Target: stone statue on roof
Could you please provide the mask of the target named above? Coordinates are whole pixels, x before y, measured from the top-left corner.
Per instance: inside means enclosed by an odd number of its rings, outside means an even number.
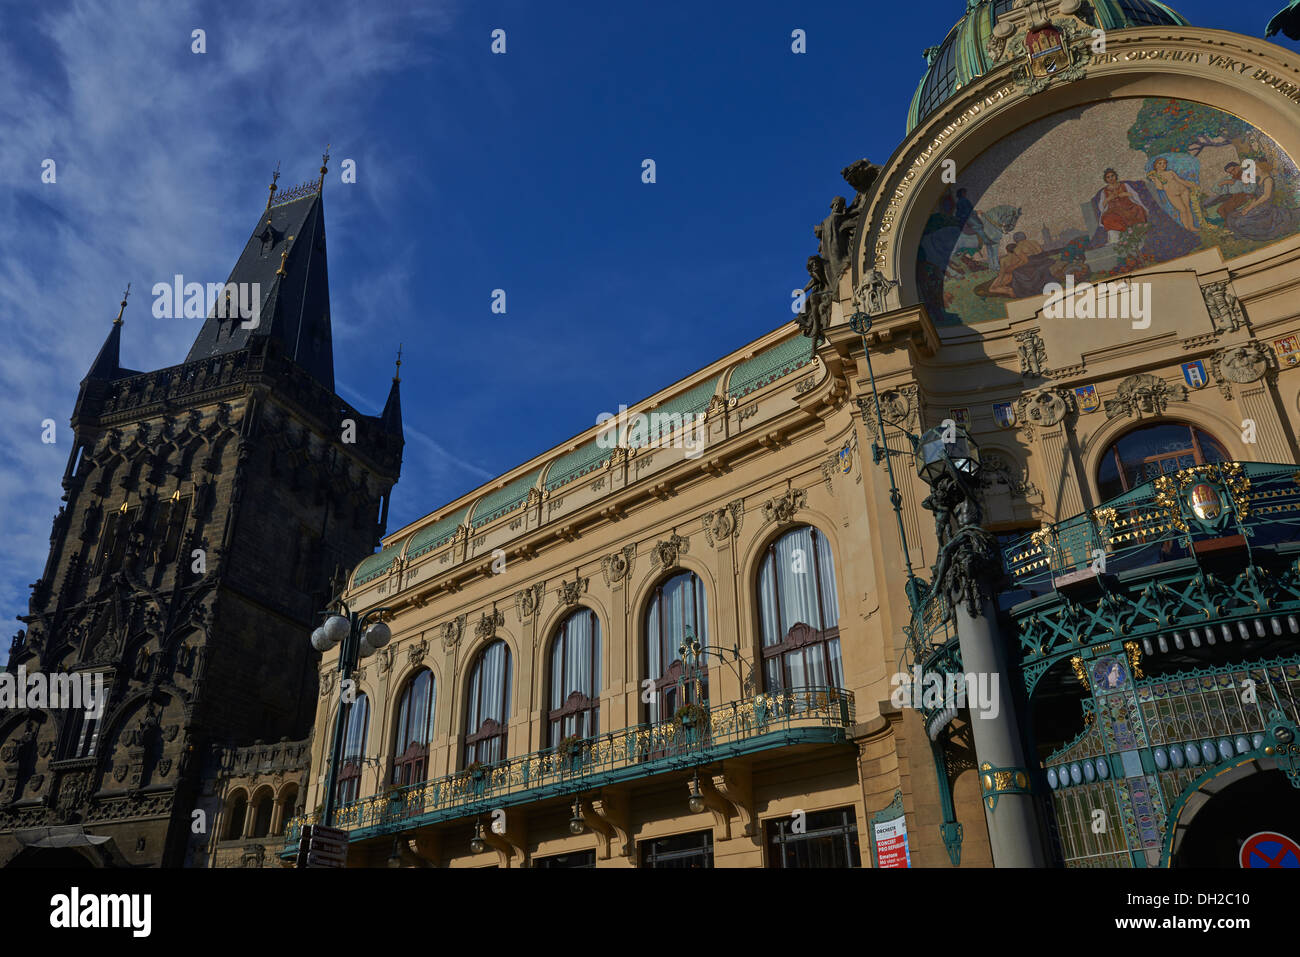
[[[830,206],[831,212],[821,223],[814,227],[814,232],[819,241],[818,253],[828,264],[826,274],[829,286],[833,292],[849,260],[851,253],[851,242],[853,231],[853,221],[848,211],[845,197],[835,196]]]

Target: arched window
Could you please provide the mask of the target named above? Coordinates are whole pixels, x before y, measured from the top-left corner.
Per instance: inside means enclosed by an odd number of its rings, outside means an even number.
[[[487,764],[501,760],[506,754],[511,672],[509,649],[503,640],[498,639],[480,652],[471,675],[467,708],[465,761],[467,766],[477,762]]]
[[[247,810],[247,797],[244,791],[239,791],[231,802],[226,820],[224,838],[226,840],[239,840],[243,835]]]
[[[581,608],[567,617],[561,625],[552,646],[550,668],[549,742],[552,746],[568,736],[589,737],[599,733],[600,645],[600,625],[596,614],[588,608]]]
[[[400,702],[394,742],[394,754],[393,785],[404,786],[425,781],[428,774],[429,746],[432,736],[435,707],[435,684],[431,671],[424,669],[406,683]]]
[[[336,803],[340,807],[356,801],[359,797],[362,763],[367,739],[369,706],[367,696],[360,692],[353,703],[344,705],[345,732],[343,758],[338,780]]]
[[[268,789],[264,789],[255,799],[252,831],[249,836],[255,838],[261,838],[269,835],[274,807],[273,793]]]
[[[827,539],[811,526],[801,526],[786,533],[769,545],[759,570],[759,602],[766,689],[770,691],[812,687],[844,687],[838,627],[839,614],[833,557]]]
[[[280,813],[275,831],[277,835],[285,834],[290,820],[296,816],[296,810],[298,795],[297,785],[291,784],[284,789],[279,800]]]
[[[1134,429],[1122,436],[1103,453],[1098,469],[1097,478],[1101,500],[1108,500],[1168,473],[1195,465],[1227,461],[1229,457],[1223,446],[1206,432],[1182,422],[1164,422]]]
[[[692,572],[681,572],[661,582],[656,588],[647,611],[645,622],[646,676],[655,683],[655,692],[647,708],[647,720],[652,723],[671,719],[678,708],[689,702],[707,704],[708,698],[707,659],[702,650],[708,646],[707,617],[703,582]],[[679,651],[689,630],[702,647],[693,681],[685,680],[686,670]]]

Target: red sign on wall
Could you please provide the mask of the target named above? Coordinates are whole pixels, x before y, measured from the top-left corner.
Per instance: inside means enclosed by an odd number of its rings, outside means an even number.
[[[910,868],[910,852],[908,847],[905,817],[901,815],[894,819],[886,821],[878,821],[874,823],[874,831],[877,856],[877,866],[881,868]]]

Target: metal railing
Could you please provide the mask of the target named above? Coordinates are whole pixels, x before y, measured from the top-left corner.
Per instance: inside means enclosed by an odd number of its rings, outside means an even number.
[[[1003,563],[1012,587],[1042,594],[1051,591],[1059,576],[1093,567],[1099,555],[1104,555],[1108,574],[1190,556],[1194,541],[1219,535],[1226,531],[1243,535],[1253,547],[1300,538],[1300,475],[1295,464],[1263,463],[1219,463],[1193,466],[1164,475],[1086,512],[1029,534],[1003,550]],[[1206,534],[1189,519],[1183,493],[1185,485],[1207,480],[1228,490],[1223,506],[1230,527]]]
[[[334,826],[354,832],[407,827],[422,819],[451,819],[503,803],[520,803],[680,767],[686,767],[800,740],[830,742],[844,741],[856,718],[853,693],[833,687],[803,687],[764,693],[736,702],[714,705],[683,719],[640,725],[582,740],[564,750],[550,748],[399,788],[336,809]],[[315,814],[294,818],[286,829],[286,845],[297,845],[302,824],[315,823]]]

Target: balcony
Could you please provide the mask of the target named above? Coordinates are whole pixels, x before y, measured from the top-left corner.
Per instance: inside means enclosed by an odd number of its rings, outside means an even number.
[[[707,717],[644,724],[582,740],[563,751],[551,748],[412,785],[346,805],[335,812],[334,826],[348,830],[353,842],[384,834],[412,830],[426,825],[557,796],[584,792],[624,781],[795,744],[846,743],[856,718],[852,693],[832,687],[807,687],[783,690],[708,708]],[[295,852],[302,824],[315,822],[315,814],[291,820],[282,857]]]
[[[1024,685],[1031,695],[1044,672],[1063,659],[1110,647],[1154,653],[1215,640],[1206,629],[1210,624],[1219,639],[1300,631],[1300,545],[1300,473],[1294,463],[1220,463],[1194,466],[1166,474],[1082,514],[1042,528],[1010,544],[1001,553],[1006,579],[999,601],[1018,644]],[[901,670],[908,673],[916,665],[940,678],[963,670],[948,598],[935,589],[921,589],[907,631]],[[948,701],[921,711],[932,737],[952,713]]]
[[[1112,575],[1166,561],[1205,553],[1209,544],[1241,535],[1242,546],[1268,546],[1300,538],[1300,475],[1295,464],[1225,463],[1194,466],[1160,477],[1083,514],[1042,528],[1003,550],[1003,562],[1013,589],[1026,591],[1030,597],[1053,591],[1072,575],[1100,568],[1099,556],[1104,556],[1104,573]],[[1201,489],[1206,489],[1204,501],[1189,501]]]

